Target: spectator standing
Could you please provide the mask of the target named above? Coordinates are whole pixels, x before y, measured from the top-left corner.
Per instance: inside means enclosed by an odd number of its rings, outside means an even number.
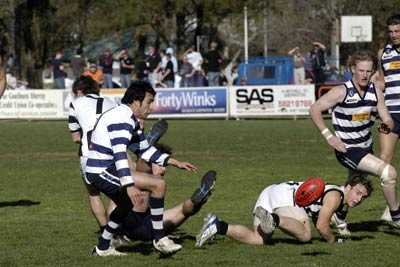
[[[192,65],[195,71],[192,78],[192,86],[197,87],[206,86],[207,84],[207,79],[206,79],[202,68],[203,58],[201,54],[195,50],[195,46],[191,46],[184,54],[185,57],[187,57],[188,62]]]
[[[185,55],[182,59],[183,61],[180,70],[180,75],[182,78],[180,86],[185,87],[191,87],[192,85],[192,78],[194,74],[195,71],[193,67],[188,61],[187,57]]]
[[[215,42],[211,42],[210,46],[210,50],[206,56],[207,70],[207,77],[209,86],[218,86],[220,85],[219,81],[220,75],[220,68],[223,62],[223,58],[220,53],[217,49],[217,43]]]
[[[295,47],[288,52],[288,56],[289,55],[293,56],[294,66],[294,83],[297,84],[304,84],[305,82],[305,66],[304,68],[305,63],[305,59],[301,52],[299,47]]]
[[[113,77],[113,56],[110,48],[107,48],[101,56],[99,60],[99,64],[102,69],[102,71],[104,75],[104,87],[107,88],[113,88],[112,75]]]
[[[185,52],[184,56],[186,56],[188,60],[189,63],[192,64],[193,68],[197,71],[202,71],[202,68],[203,58],[201,54],[195,50],[195,46],[192,46],[188,48],[189,49]]]
[[[161,61],[161,58],[159,54],[156,50],[154,46],[150,46],[149,49],[148,54],[146,58],[146,66],[148,74],[148,78],[151,84],[154,86],[157,81],[156,78],[157,74],[155,72]]]
[[[63,54],[60,50],[59,52],[57,52],[55,57],[52,61],[52,67],[53,73],[54,85],[56,89],[65,89],[65,78],[67,75],[64,69],[62,58],[63,58]]]
[[[103,71],[99,68],[98,67],[96,63],[91,63],[89,67],[83,74],[83,76],[88,76],[92,78],[99,86],[100,87],[102,86],[104,82],[104,78]]]
[[[175,79],[174,76],[173,64],[171,60],[171,56],[170,54],[166,54],[166,60],[167,62],[165,67],[162,73],[162,77],[161,82],[168,88],[173,88]]]
[[[314,78],[314,83],[319,84],[325,83],[325,79],[324,70],[326,64],[325,53],[326,48],[322,43],[318,42],[313,42],[313,47],[309,54],[310,59]]]
[[[127,88],[130,86],[132,78],[132,74],[134,67],[134,63],[133,58],[130,57],[127,49],[123,49],[120,53],[118,57],[120,61],[120,77],[121,85],[123,88]]]
[[[170,54],[171,57],[171,61],[173,65],[173,69],[175,75],[176,74],[178,73],[178,62],[174,54],[174,52],[173,48],[169,47],[166,50],[166,54]]]
[[[84,70],[86,67],[86,61],[84,57],[82,56],[83,52],[81,48],[78,48],[75,55],[72,57],[71,62],[71,66],[74,78],[75,79],[79,78],[84,71]]]

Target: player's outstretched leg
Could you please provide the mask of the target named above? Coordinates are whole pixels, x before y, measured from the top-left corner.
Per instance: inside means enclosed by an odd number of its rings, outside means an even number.
[[[259,206],[255,209],[254,214],[254,215],[260,222],[260,227],[263,232],[268,235],[268,234],[272,234],[276,227],[276,224],[274,220],[273,215],[266,210],[260,206]]]
[[[209,170],[203,177],[201,181],[200,187],[195,191],[191,197],[191,201],[193,202],[194,208],[196,210],[200,209],[200,208],[207,200],[209,196],[210,196],[215,185],[216,177],[216,172],[213,170]]]
[[[168,128],[168,124],[166,120],[165,119],[161,119],[161,120],[155,123],[152,127],[148,133],[146,137],[147,140],[150,145],[153,145],[158,142],[159,139],[167,132]]]
[[[217,216],[215,214],[209,213],[204,219],[204,223],[199,233],[196,237],[196,242],[195,246],[197,247],[201,247],[206,242],[215,236],[218,232],[217,225],[219,220]]]

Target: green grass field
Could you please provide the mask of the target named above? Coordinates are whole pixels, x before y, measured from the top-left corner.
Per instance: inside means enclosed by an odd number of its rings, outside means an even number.
[[[345,181],[347,172],[337,161],[333,153],[313,126],[310,120],[244,120],[240,121],[206,120],[185,121],[171,120],[169,131],[163,141],[174,148],[176,158],[189,161],[197,165],[201,172],[193,174],[171,168],[167,175],[168,191],[165,206],[171,207],[190,195],[196,187],[203,172],[214,168],[218,173],[216,189],[210,200],[199,213],[184,224],[177,233],[184,248],[178,253],[169,258],[163,259],[147,244],[138,243],[127,257],[117,258],[88,257],[97,240],[97,226],[88,208],[83,185],[80,176],[76,145],[71,142],[66,122],[58,121],[36,122],[0,122],[1,143],[0,150],[0,266],[141,266],[150,265],[171,266],[375,266],[399,266],[400,232],[378,222],[385,205],[378,181],[374,179],[375,190],[371,198],[350,212],[348,217],[353,237],[342,245],[330,245],[322,241],[314,230],[312,243],[301,245],[278,230],[274,235],[276,243],[270,246],[256,247],[241,244],[223,237],[217,237],[215,241],[201,249],[194,249],[195,237],[202,224],[203,217],[211,210],[228,222],[252,225],[251,211],[260,191],[269,184],[289,180],[301,180],[309,176],[321,176],[327,181],[340,184]],[[398,154],[394,166],[400,168]]]

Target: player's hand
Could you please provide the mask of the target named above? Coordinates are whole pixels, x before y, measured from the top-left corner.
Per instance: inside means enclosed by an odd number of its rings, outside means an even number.
[[[340,152],[345,153],[347,151],[344,143],[336,136],[332,136],[327,140],[328,144],[336,150]]]
[[[196,172],[198,170],[197,167],[190,163],[186,162],[182,162],[171,157],[171,158],[168,159],[168,165],[172,165],[178,168],[183,169],[190,171]]]
[[[188,162],[182,162],[178,161],[176,165],[175,165],[177,168],[184,169],[188,171],[196,172],[198,170],[197,167],[192,164]]]
[[[127,193],[132,202],[133,205],[138,205],[142,200],[143,194],[142,196],[142,191],[137,188],[134,186],[128,186],[126,190],[127,190]]]

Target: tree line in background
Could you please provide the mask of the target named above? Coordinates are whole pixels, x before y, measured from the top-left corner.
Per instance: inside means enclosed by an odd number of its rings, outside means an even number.
[[[264,53],[266,39],[269,54],[286,54],[291,47],[299,46],[304,52],[311,48],[312,41],[322,42],[330,49],[332,58],[336,56],[334,46],[339,40],[339,21],[341,15],[373,15],[373,43],[341,44],[341,63],[353,49],[368,48],[375,51],[385,43],[385,22],[387,17],[397,10],[398,0],[373,1],[363,0],[348,1],[344,0],[270,0],[266,1],[252,0],[245,1],[225,0],[86,0],[3,0],[0,9],[0,33],[1,53],[2,57],[13,55],[16,75],[27,80],[30,88],[43,88],[42,75],[44,69],[56,51],[62,49],[84,47],[100,39],[111,36],[116,43],[121,42],[122,33],[128,33],[134,46],[130,48],[139,59],[150,44],[163,48],[173,46],[179,56],[189,45],[199,43],[204,50],[210,40],[219,42],[219,48],[224,50],[225,56],[229,61],[239,56],[243,58],[243,8],[247,5],[249,22],[249,56],[258,56]]]

